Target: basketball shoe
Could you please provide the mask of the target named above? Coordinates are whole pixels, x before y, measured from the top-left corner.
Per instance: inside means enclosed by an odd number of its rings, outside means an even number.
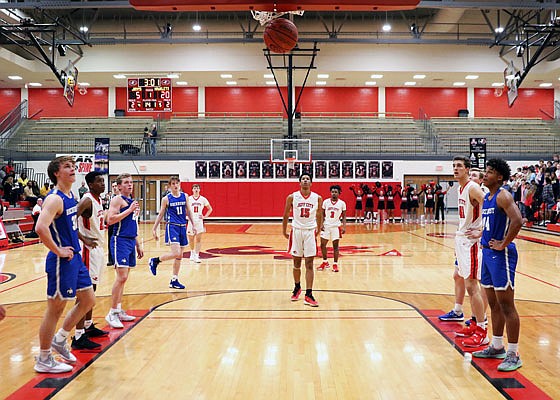
[[[41,373],[51,373],[53,374],[70,372],[73,368],[72,366],[55,360],[52,354],[50,354],[46,360],[41,360],[40,357],[36,357],[36,363],[34,367],[34,371]]]
[[[128,315],[124,310],[120,310],[117,315],[120,321],[129,322],[133,321],[137,318],[134,316]]]
[[[504,360],[501,364],[497,367],[498,371],[508,372],[516,370],[522,366],[523,364],[518,354],[517,353],[508,351]]]
[[[74,363],[78,360],[76,358],[72,353],[68,345],[67,340],[63,340],[62,342],[57,342],[54,336],[51,343],[51,347],[61,356],[63,360],[70,363]]]
[[[318,302],[314,299],[313,295],[309,294],[311,295],[306,295],[304,298],[304,304],[313,307],[317,307],[319,306]]]
[[[476,326],[474,333],[469,337],[462,341],[463,346],[468,347],[479,347],[489,343],[489,339],[487,336],[487,330],[478,326]]]
[[[465,325],[461,330],[457,331],[455,331],[455,335],[461,337],[468,337],[472,336],[475,332],[477,327],[476,322],[475,324],[473,320],[469,325]]]
[[[89,328],[85,328],[85,333],[89,338],[106,336],[109,332],[99,329],[92,323]]]
[[[504,347],[497,349],[491,345],[486,348],[486,349],[479,351],[473,352],[473,357],[478,358],[504,359],[506,358],[506,351]]]
[[[74,336],[72,339],[71,348],[77,350],[92,350],[97,349],[102,346],[101,345],[90,340],[89,340],[85,334],[82,334],[78,340]]]
[[[464,319],[464,314],[462,313],[458,313],[453,310],[451,310],[451,311],[445,314],[438,316],[438,319],[442,321],[463,321]]]
[[[105,318],[111,328],[117,329],[121,329],[125,327],[124,326],[120,320],[118,314],[110,311]]]
[[[301,288],[302,287],[295,287],[292,293],[291,300],[291,301],[295,301],[299,300],[299,296],[300,296],[302,291]]]
[[[326,268],[329,268],[329,262],[327,261],[323,261],[317,269],[318,271],[322,271]]]
[[[169,284],[169,288],[180,289],[185,289],[185,286],[181,284],[178,280],[179,279],[172,279]]]
[[[338,265],[335,263],[334,262],[332,269],[333,272],[339,272]]]
[[[160,261],[156,258],[150,258],[149,262],[149,266],[151,273],[155,276],[157,273],[157,267]]]

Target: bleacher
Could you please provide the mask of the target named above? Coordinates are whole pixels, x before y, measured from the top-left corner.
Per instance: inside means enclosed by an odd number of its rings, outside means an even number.
[[[409,114],[403,113],[394,113],[386,115],[385,118],[379,118],[379,113],[362,114],[348,113],[302,113],[301,118],[298,124],[299,137],[311,139],[314,153],[336,153],[340,152],[359,153],[404,154],[427,154],[427,149],[430,148],[419,124],[415,122]]]
[[[487,139],[487,153],[494,154],[512,153],[517,154],[549,154],[551,148],[560,143],[560,137],[557,126],[552,122],[534,118],[518,119],[510,118],[506,119],[490,118],[431,118],[431,122],[440,147],[443,151],[454,154],[464,152],[466,142],[473,137],[482,137]]]

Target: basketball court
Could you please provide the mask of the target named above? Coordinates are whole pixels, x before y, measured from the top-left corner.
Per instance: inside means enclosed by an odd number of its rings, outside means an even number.
[[[320,306],[314,309],[290,300],[293,278],[280,223],[210,223],[203,240],[202,264],[191,263],[185,253],[180,278],[187,290],[167,289],[171,273],[171,263],[160,264],[157,276],[152,276],[147,265],[148,259],[166,252],[165,246],[151,239],[151,224],[140,225],[145,254],[126,285],[123,307],[139,317],[135,323],[125,323],[125,330],[109,329],[104,319],[109,306],[113,269],[107,266],[100,284],[94,318],[101,328],[110,330],[109,338],[98,340],[103,346],[101,352],[75,352],[79,363],[72,373],[54,376],[33,373],[34,357],[38,352],[38,330],[44,308],[45,275],[43,271],[45,249],[40,243],[1,253],[3,282],[0,292],[8,310],[8,318],[0,324],[2,381],[0,397],[16,399],[55,398],[121,398],[131,396],[139,398],[298,398],[337,399],[364,398],[416,398],[543,399],[560,397],[556,380],[560,362],[557,354],[560,307],[558,274],[560,238],[522,231],[517,241],[520,257],[515,293],[521,320],[520,352],[525,366],[513,373],[497,373],[497,360],[469,362],[453,332],[460,323],[439,323],[436,316],[452,307],[453,236],[457,226],[452,221],[446,225],[386,224],[376,225],[348,224],[348,232],[341,241],[340,272],[315,271],[314,292]]]

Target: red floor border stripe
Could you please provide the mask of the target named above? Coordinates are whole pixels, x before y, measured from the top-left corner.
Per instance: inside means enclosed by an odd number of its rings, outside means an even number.
[[[73,354],[77,357],[77,361],[74,368],[71,372],[63,374],[43,374],[37,373],[35,377],[8,396],[5,400],[49,399],[62,389],[88,367],[96,359],[100,356],[127,333],[148,314],[149,310],[127,310],[127,314],[138,317],[134,322],[124,322],[124,329],[113,329],[106,325],[101,329],[110,331],[108,336],[90,339],[102,345],[100,350],[95,352],[89,351],[77,351],[73,350]],[[42,383],[49,386],[50,387],[40,387]]]
[[[503,360],[493,359],[482,359],[472,358],[471,362],[474,367],[485,376],[490,383],[508,399],[517,400],[524,400],[528,399],[535,400],[553,400],[546,393],[528,379],[522,373],[523,367],[516,371],[512,372],[503,372],[497,371],[497,367]],[[455,348],[461,353],[476,351],[485,347],[477,348],[465,348],[461,343],[462,338],[455,336],[454,332],[462,327],[462,323],[456,322],[443,322],[438,319],[438,315],[444,314],[444,310],[430,310],[419,310],[439,333],[446,337],[449,342],[454,344]],[[504,387],[502,383],[512,383],[501,380],[516,380],[522,387],[516,388]]]

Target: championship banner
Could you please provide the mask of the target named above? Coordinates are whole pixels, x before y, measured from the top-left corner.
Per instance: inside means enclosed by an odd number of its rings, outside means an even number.
[[[470,154],[471,166],[478,168],[484,171],[486,167],[486,138],[470,138]]]
[[[94,165],[95,171],[100,172],[104,174],[109,174],[109,150],[110,138],[95,138],[95,150]]]

